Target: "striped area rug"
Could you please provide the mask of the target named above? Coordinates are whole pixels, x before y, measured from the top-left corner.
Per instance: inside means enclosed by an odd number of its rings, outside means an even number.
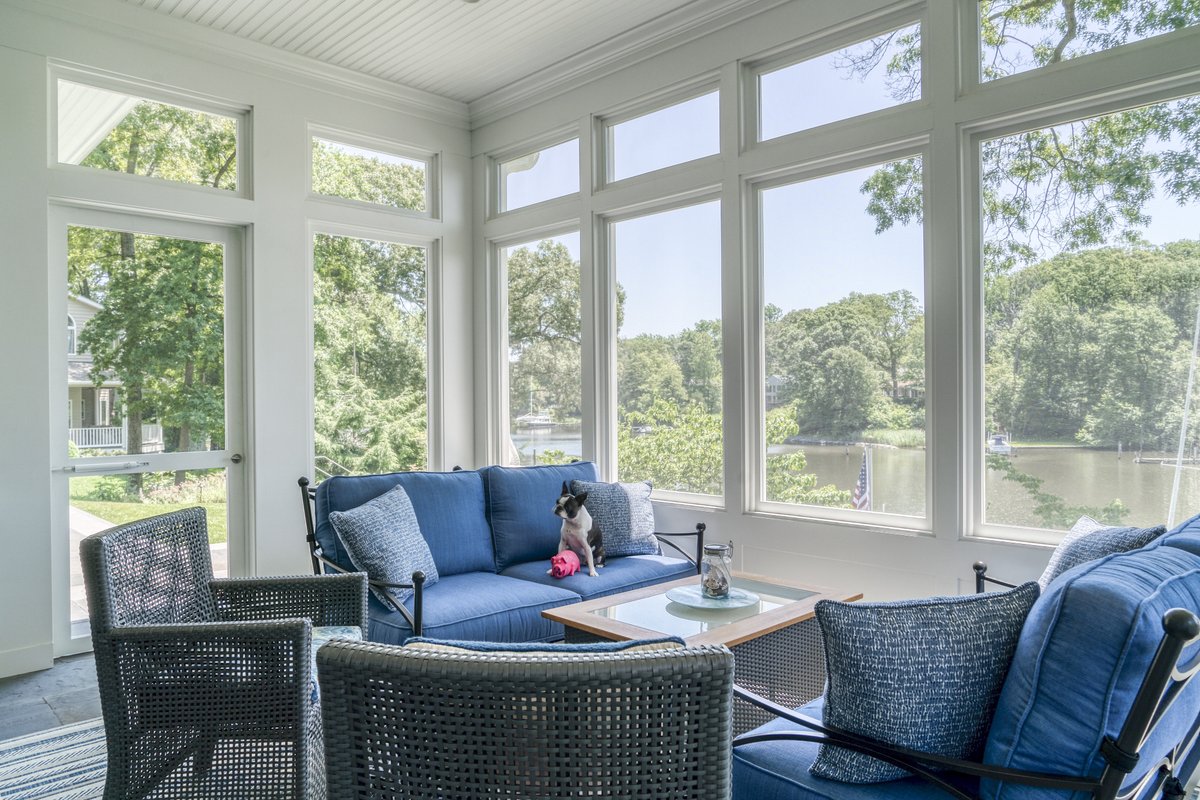
[[[93,800],[103,795],[105,769],[105,741],[102,720],[96,719],[48,730],[22,737],[0,742],[0,800]]]

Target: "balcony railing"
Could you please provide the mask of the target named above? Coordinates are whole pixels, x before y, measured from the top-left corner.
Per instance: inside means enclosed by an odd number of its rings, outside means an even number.
[[[124,450],[126,446],[126,426],[96,427],[69,428],[69,439],[80,449],[115,449]],[[163,429],[161,424],[143,424],[142,429],[142,442],[144,452],[155,452],[163,450]]]

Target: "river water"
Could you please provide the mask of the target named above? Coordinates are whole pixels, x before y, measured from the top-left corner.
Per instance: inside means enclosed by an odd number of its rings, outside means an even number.
[[[1062,497],[1068,505],[1101,507],[1118,498],[1130,509],[1126,524],[1147,526],[1166,522],[1174,473],[1173,466],[1136,462],[1132,454],[1126,453],[1119,459],[1114,451],[1067,447],[1050,448],[1018,448],[1012,462],[1018,470],[1044,480],[1041,490]],[[912,515],[924,514],[925,451],[876,447],[873,456],[873,510]],[[1031,502],[1025,488],[988,469],[985,486],[986,521],[997,524],[1042,527],[1031,511]],[[818,474],[821,485],[831,482],[844,490],[853,490],[861,464],[862,448],[834,446],[783,446],[778,451],[803,450],[808,458],[807,471]],[[1186,465],[1182,473],[1176,523],[1200,511],[1200,466]],[[1167,458],[1174,454],[1144,452],[1144,458]]]
[[[1068,505],[1102,507],[1118,497],[1130,510],[1126,524],[1145,526],[1166,522],[1174,472],[1173,466],[1136,462],[1132,454],[1126,453],[1119,459],[1114,451],[1069,447],[1038,448],[1019,447],[1012,459],[1018,470],[1044,480],[1042,490],[1063,498]],[[920,516],[925,514],[925,482],[926,454],[924,450],[876,447],[873,454],[872,510],[883,512]],[[863,452],[860,446],[773,446],[772,452],[804,451],[808,460],[807,472],[817,474],[821,485],[832,483],[842,490],[852,490],[858,477]],[[1027,490],[989,469],[985,483],[986,521],[995,524],[1041,527],[1042,523],[1033,515]],[[545,429],[517,429],[512,437],[524,464],[536,463],[537,455],[548,449],[558,449],[577,457],[582,451],[580,430],[561,426]],[[1176,523],[1200,511],[1200,465],[1186,465],[1182,473]],[[1172,458],[1173,454],[1145,451],[1145,458]]]

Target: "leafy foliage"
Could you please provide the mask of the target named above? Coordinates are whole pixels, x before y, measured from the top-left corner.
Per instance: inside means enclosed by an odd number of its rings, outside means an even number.
[[[314,193],[422,212],[426,209],[426,177],[424,168],[415,164],[397,163],[372,156],[347,151],[321,139],[314,138],[312,145],[312,185]]]

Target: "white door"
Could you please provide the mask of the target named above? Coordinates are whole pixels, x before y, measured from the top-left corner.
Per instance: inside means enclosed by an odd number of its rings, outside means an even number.
[[[91,649],[87,604],[79,562],[79,542],[84,536],[111,526],[191,506],[202,506],[207,512],[210,546],[216,575],[243,575],[249,570],[246,525],[244,442],[244,250],[242,229],[78,208],[54,207],[51,213],[51,273],[57,291],[53,319],[61,318],[64,304],[76,324],[74,353],[68,353],[66,326],[55,338],[51,372],[51,402],[61,411],[51,416],[61,422],[52,430],[55,654],[59,656]],[[68,405],[83,394],[95,397],[100,414],[67,417]]]

